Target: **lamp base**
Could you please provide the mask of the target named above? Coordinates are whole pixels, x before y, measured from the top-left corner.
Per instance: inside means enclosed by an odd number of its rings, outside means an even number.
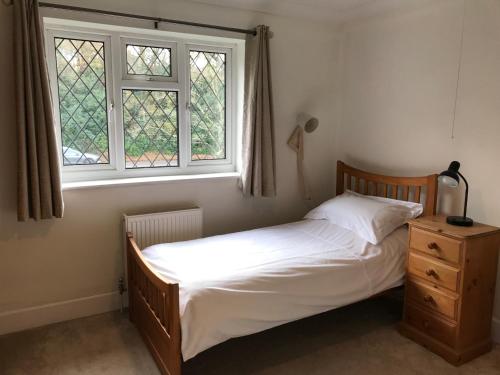
[[[448,216],[446,222],[451,225],[460,226],[469,227],[473,225],[473,220],[467,217],[461,216]]]

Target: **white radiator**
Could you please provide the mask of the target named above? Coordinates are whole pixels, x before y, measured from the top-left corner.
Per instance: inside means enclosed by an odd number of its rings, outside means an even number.
[[[201,238],[202,234],[202,208],[192,209],[130,216],[124,215],[124,228],[126,232],[131,232],[140,249],[156,244],[188,240]]]

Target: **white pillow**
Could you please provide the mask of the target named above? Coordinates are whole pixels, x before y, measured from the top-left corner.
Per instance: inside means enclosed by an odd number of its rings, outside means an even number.
[[[378,244],[389,234],[404,224],[410,219],[418,217],[423,211],[423,207],[420,203],[407,202],[386,198],[362,195],[348,190],[345,193],[327,201],[309,212],[305,217],[307,219],[326,219],[332,223],[354,232],[361,237],[373,244]]]

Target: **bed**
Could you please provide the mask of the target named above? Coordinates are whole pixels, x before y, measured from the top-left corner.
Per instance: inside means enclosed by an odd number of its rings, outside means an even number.
[[[323,220],[304,220],[294,223],[176,243],[155,245],[142,250],[138,248],[131,234],[128,234],[127,245],[129,305],[130,320],[136,325],[163,374],[181,375],[181,361],[190,359],[198,353],[230,338],[254,333],[368,298],[403,284],[407,237],[405,228],[399,228],[377,245],[372,245],[347,230]],[[421,202],[424,207],[424,214],[433,215],[436,209],[437,176],[413,177],[392,177],[369,173],[350,167],[339,161],[337,165],[337,196],[348,189],[363,194],[388,197],[399,200]]]

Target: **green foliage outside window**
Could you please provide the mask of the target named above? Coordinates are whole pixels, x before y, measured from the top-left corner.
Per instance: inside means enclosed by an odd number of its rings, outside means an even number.
[[[81,152],[82,154],[95,156],[95,160],[84,157],[77,161],[71,160],[64,154],[64,165],[96,163],[109,163],[108,116],[105,65],[104,42],[62,38],[55,38],[59,104],[63,146]],[[148,167],[178,166],[178,116],[177,93],[173,91],[157,90],[123,90],[123,117],[125,156],[127,168]],[[190,102],[192,160],[217,159],[225,158],[226,55],[222,53],[195,51],[189,52],[190,73]],[[131,51],[140,55],[140,61],[133,66],[143,72],[170,74],[170,49],[142,49]]]

